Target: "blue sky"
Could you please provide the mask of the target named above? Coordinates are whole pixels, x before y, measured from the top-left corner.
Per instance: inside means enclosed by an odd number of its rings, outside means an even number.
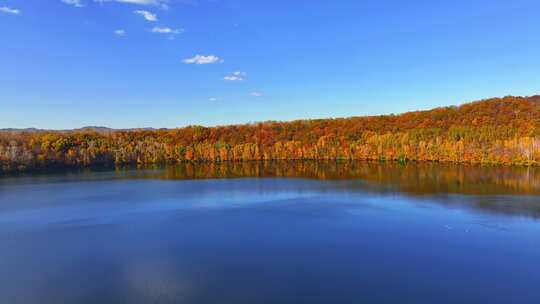
[[[192,124],[215,125],[270,120],[337,117],[392,113],[456,104],[488,97],[510,95],[532,95],[540,93],[540,0],[454,0],[450,1],[404,0],[286,0],[263,1],[248,0],[0,0],[0,127],[74,128],[89,125],[100,125],[118,128],[133,127],[178,127]]]

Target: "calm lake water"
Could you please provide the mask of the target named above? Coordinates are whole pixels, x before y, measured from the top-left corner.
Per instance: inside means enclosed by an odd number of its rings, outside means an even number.
[[[281,162],[204,165],[184,165],[166,168],[126,169],[21,175],[0,178],[0,303],[340,303],[540,303],[540,168],[487,168],[468,166],[398,164]]]

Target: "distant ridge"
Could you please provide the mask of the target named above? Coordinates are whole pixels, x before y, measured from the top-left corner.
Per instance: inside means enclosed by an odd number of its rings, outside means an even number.
[[[86,126],[75,130],[80,131],[86,131],[103,132],[112,132],[116,130],[114,129],[102,126]]]
[[[363,116],[340,117],[336,118],[304,119],[289,121],[268,121],[243,124],[235,124],[212,127],[196,126],[191,126],[176,128],[122,128],[116,129],[103,126],[89,126],[73,129],[65,129],[61,130],[51,129],[24,128],[20,129],[14,128],[8,128],[0,129],[0,132],[52,132],[91,131],[99,133],[109,133],[119,131],[145,131],[176,130],[184,128],[196,127],[209,128],[219,128],[237,126],[278,123],[279,124],[294,124],[302,122],[333,121],[332,120],[357,122],[361,120],[372,120],[375,118],[392,123],[398,121],[408,120],[410,124],[405,124],[407,128],[414,128],[420,126],[414,124],[420,119],[429,120],[430,117],[435,117],[439,124],[433,127],[441,127],[454,125],[458,122],[462,125],[471,125],[475,119],[478,120],[478,114],[487,119],[494,124],[499,124],[515,115],[514,111],[521,111],[520,116],[526,115],[528,116],[538,114],[540,120],[540,108],[540,95],[534,95],[532,96],[508,96],[500,98],[489,98],[457,105],[443,106],[425,110],[419,110],[399,113]]]
[[[0,132],[34,132],[47,131],[45,130],[34,128],[2,128],[1,127]]]
[[[100,133],[108,133],[118,131],[130,131],[153,130],[157,130],[154,128],[134,128],[118,129],[110,128],[102,126],[86,126],[81,128],[71,129],[60,129],[62,130],[54,129],[49,129],[27,128],[4,128],[0,129],[0,132],[25,132],[29,133],[44,132],[72,132],[81,131],[79,132],[90,131]]]

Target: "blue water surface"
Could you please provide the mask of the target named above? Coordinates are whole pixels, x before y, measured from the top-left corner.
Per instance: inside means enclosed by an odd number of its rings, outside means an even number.
[[[0,178],[0,303],[357,303],[540,303],[540,223],[538,215],[539,197],[527,190],[492,195],[437,191],[419,194],[401,189],[397,183],[366,178],[321,179],[298,176],[246,176],[242,178],[163,178],[161,169],[66,173],[17,176]]]

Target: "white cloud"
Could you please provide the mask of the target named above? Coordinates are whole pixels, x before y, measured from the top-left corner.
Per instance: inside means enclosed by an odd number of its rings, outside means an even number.
[[[155,27],[151,30],[153,33],[168,34],[172,34],[174,35],[182,33],[185,30],[181,29],[172,29],[168,27]]]
[[[110,2],[114,2],[121,3],[138,5],[151,6],[157,6],[167,10],[168,6],[169,0],[95,0],[93,1],[101,3]]]
[[[197,55],[191,58],[184,59],[183,62],[187,64],[195,64],[199,65],[208,64],[212,64],[220,62],[223,62],[223,59],[221,59],[217,56],[213,55],[203,56],[205,55]]]
[[[160,5],[168,2],[169,1],[161,0],[112,0],[114,1],[124,3],[136,4],[143,5]]]
[[[250,96],[255,97],[260,97],[264,95],[262,92],[258,91],[254,91],[250,93]]]
[[[75,7],[82,7],[84,6],[81,1],[82,0],[61,0],[63,3],[74,6]]]
[[[0,7],[0,12],[10,14],[19,15],[21,13],[20,10],[11,8],[4,6],[5,7]]]
[[[229,75],[226,75],[224,78],[225,81],[241,81],[245,80],[245,79],[247,75],[245,72],[237,71]]]
[[[120,37],[125,36],[126,32],[124,29],[117,29],[119,30],[115,30],[114,33],[115,35]]]
[[[169,37],[167,37],[171,40],[173,40],[175,39],[175,35],[177,35],[185,31],[182,29],[174,29],[167,27],[153,27],[151,31],[152,33],[165,34],[169,34]]]
[[[145,10],[137,10],[133,12],[135,13],[135,14],[143,16],[145,20],[152,22],[154,22],[158,21],[157,16],[157,15]]]
[[[218,101],[218,98],[216,97],[211,97],[210,96],[209,101],[214,102]]]

